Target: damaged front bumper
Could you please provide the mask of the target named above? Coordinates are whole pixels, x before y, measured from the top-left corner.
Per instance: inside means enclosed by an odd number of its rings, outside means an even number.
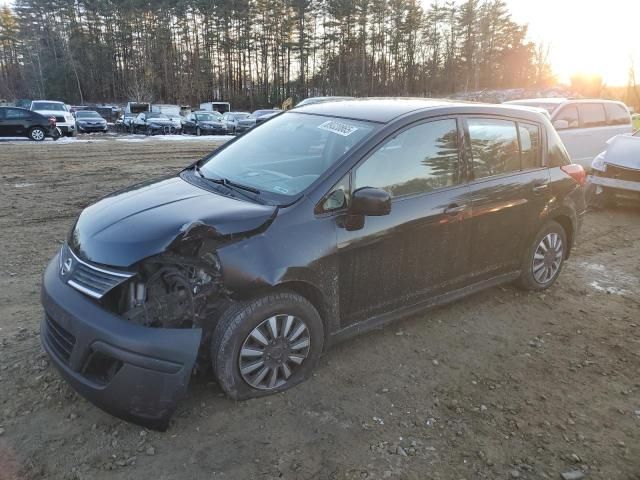
[[[41,341],[52,362],[77,392],[102,409],[120,418],[151,428],[162,430],[167,428],[169,420],[181,398],[185,396],[200,344],[202,333],[201,329],[163,329],[138,326],[104,309],[94,301],[65,283],[60,276],[58,254],[51,260],[44,273],[41,297],[45,312],[41,327]]]
[[[625,179],[603,177],[601,176],[589,176],[587,180],[589,184],[621,190],[625,190],[635,192],[640,192],[640,181],[624,180]]]

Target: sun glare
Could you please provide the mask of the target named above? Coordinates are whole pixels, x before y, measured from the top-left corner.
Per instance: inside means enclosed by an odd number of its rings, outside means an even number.
[[[602,76],[605,83],[611,86],[622,86],[627,84],[629,67],[633,58],[636,68],[636,76],[640,76],[640,45],[634,37],[634,32],[637,32],[637,20],[640,15],[640,3],[628,0],[608,0],[605,4],[593,1],[563,0],[539,0],[535,2],[528,0],[507,0],[515,20],[529,24],[529,37],[537,43],[542,42],[550,47],[550,60],[554,71],[560,81],[567,82],[572,75],[579,73]]]

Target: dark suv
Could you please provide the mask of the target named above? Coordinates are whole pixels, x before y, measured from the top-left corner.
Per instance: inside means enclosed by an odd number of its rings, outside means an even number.
[[[42,326],[42,344],[64,377],[84,396],[111,413],[156,428],[165,428],[179,398],[184,395],[195,364],[211,365],[218,382],[231,399],[243,399],[282,391],[308,378],[324,349],[337,341],[423,309],[457,299],[488,287],[515,280],[525,289],[544,290],[555,282],[576,238],[585,208],[582,167],[571,165],[561,141],[545,116],[522,108],[415,99],[371,99],[311,105],[278,115],[172,177],[141,184],[106,197],[82,211],[62,248],[44,272],[42,295],[45,314]]]

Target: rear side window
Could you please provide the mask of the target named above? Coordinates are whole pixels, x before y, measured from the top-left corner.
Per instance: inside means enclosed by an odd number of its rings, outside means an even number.
[[[574,106],[566,106],[559,111],[557,116],[555,117],[554,122],[559,120],[563,120],[567,121],[569,129],[574,128],[578,128],[579,124],[578,109]]]
[[[455,119],[446,119],[421,124],[406,130],[388,140],[361,165],[356,169],[355,176],[354,189],[365,187],[374,187],[384,189],[394,197],[428,192],[437,188],[454,185],[459,182],[458,139],[457,123]]]
[[[540,134],[540,130],[537,125],[518,122],[518,130],[520,142],[521,154],[521,166],[522,170],[538,168],[541,166],[540,155],[541,149]]]
[[[607,115],[607,123],[610,125],[626,125],[630,124],[630,115],[627,109],[623,106],[619,104],[615,103],[605,103],[605,108]]]
[[[592,128],[606,125],[606,121],[605,112],[603,104],[594,103],[592,104],[581,104],[578,106],[582,128]]]
[[[477,179],[521,170],[517,130],[515,122],[503,120],[487,119],[476,119],[467,119],[473,162],[473,171],[475,179]]]
[[[23,119],[27,119],[31,116],[28,112],[18,109],[6,109],[6,113],[5,118],[9,120]]]

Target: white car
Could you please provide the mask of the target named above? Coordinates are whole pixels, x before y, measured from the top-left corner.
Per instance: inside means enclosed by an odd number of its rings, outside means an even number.
[[[48,118],[53,116],[56,120],[56,124],[60,129],[62,133],[68,136],[74,136],[76,132],[76,123],[75,119],[67,107],[63,102],[46,100],[35,100],[31,102],[30,110],[35,112]]]
[[[589,170],[593,158],[605,149],[607,140],[616,135],[632,133],[630,113],[624,103],[616,101],[593,99],[539,98],[504,102],[508,104],[542,108],[546,109],[549,113],[553,124],[568,151],[573,162],[581,165],[585,170]]]
[[[602,206],[614,203],[617,197],[640,200],[640,130],[634,135],[619,135],[612,138],[607,142],[607,148],[594,159],[591,166],[592,174],[588,176],[587,191],[590,203]]]

